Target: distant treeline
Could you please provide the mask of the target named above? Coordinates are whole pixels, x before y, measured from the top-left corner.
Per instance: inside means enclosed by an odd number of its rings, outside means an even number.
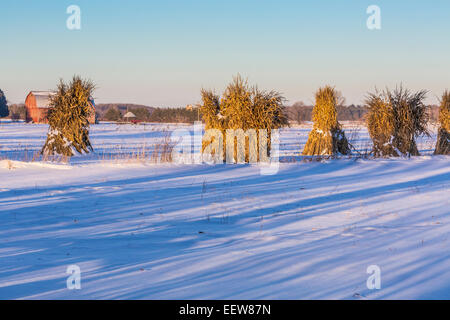
[[[338,117],[338,121],[363,121],[365,116],[368,112],[368,108],[364,106],[354,105],[348,106],[337,106]],[[313,106],[305,105],[301,102],[297,102],[291,106],[286,108],[286,111],[288,115],[289,121],[299,123],[312,120],[312,114]]]
[[[135,120],[145,122],[155,122],[178,123],[192,123],[199,119],[198,108],[157,108],[144,106],[116,104],[110,104],[106,105],[104,104],[99,107],[97,105],[97,112],[98,120],[103,121],[125,121],[124,116],[127,112],[131,112],[137,117],[132,119]]]
[[[134,110],[140,110],[146,113],[151,113],[155,108],[143,105],[121,103],[123,104],[115,103],[111,103],[109,104],[96,104],[96,109],[97,119],[101,121],[117,121],[121,120],[123,115],[127,114],[127,111]]]
[[[8,106],[9,112],[9,114],[7,118],[14,120],[25,120],[26,118],[26,108],[24,104],[13,104]]]
[[[182,108],[162,108],[142,107],[130,106],[124,109],[123,105],[101,105],[102,111],[97,107],[98,119],[101,121],[124,121],[123,116],[129,111],[136,115],[135,120],[146,122],[190,123],[202,118],[196,107],[190,109]],[[313,106],[306,106],[301,102],[285,108],[289,121],[300,123],[307,121],[311,121]],[[367,113],[367,107],[353,106],[354,105],[346,107],[339,107],[338,112],[339,121],[345,120],[362,121]]]
[[[152,113],[149,119],[150,122],[159,122],[180,123],[192,123],[196,121],[201,119],[201,115],[198,110],[199,109],[195,107],[191,109],[181,108],[156,108]]]
[[[115,121],[120,122],[126,120],[122,117],[129,111],[136,115],[136,120],[146,122],[186,123],[192,123],[202,118],[196,107],[188,109],[184,108],[158,108],[141,105],[131,104],[98,104],[96,107],[97,119],[100,121]],[[312,106],[304,105],[302,102],[298,102],[285,108],[289,121],[295,123],[300,123],[312,120]],[[338,106],[337,108],[339,121],[365,121],[365,117],[368,112],[367,106],[353,105],[348,106]],[[26,116],[26,109],[24,104],[14,104],[8,106],[9,112],[8,118],[15,120],[25,120]],[[431,121],[437,121],[439,113],[439,106],[429,106],[429,112]]]
[[[97,112],[99,121],[124,121],[123,116],[129,111],[136,115],[136,120],[146,122],[184,123],[192,123],[203,117],[197,107],[189,108],[157,108],[144,106],[125,104],[104,104],[102,105],[97,105]],[[312,114],[313,106],[304,105],[301,101],[285,108],[289,122],[300,123],[312,120]],[[338,106],[337,108],[339,121],[365,121],[365,117],[368,112],[368,107],[359,105],[350,105],[348,106]],[[431,121],[437,121],[439,112],[439,106],[429,106],[429,112]]]
[[[368,113],[368,106],[352,105],[347,106],[337,106],[338,117],[338,121],[365,121],[365,118]],[[313,106],[308,106],[301,102],[297,102],[291,106],[286,108],[287,115],[290,122],[301,123],[307,121],[311,121],[312,115]],[[439,114],[439,106],[429,106],[429,112],[431,121],[437,121]]]

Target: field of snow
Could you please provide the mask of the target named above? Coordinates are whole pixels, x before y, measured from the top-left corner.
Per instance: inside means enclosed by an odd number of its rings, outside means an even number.
[[[91,135],[96,154],[74,157],[70,164],[29,162],[45,141],[46,125],[2,123],[0,127],[0,157],[14,160],[0,160],[0,299],[361,299],[450,299],[450,212],[449,208],[450,156],[430,156],[436,136],[421,139],[418,144],[424,156],[407,159],[341,159],[318,162],[285,161],[276,175],[262,176],[257,165],[186,165],[139,163],[111,160],[144,148],[150,148],[179,125],[120,126],[113,124],[103,124],[92,127]],[[281,159],[300,159],[299,154],[311,127],[304,125],[281,130]],[[347,123],[346,132],[354,146],[361,151],[370,147],[366,128]],[[75,264],[81,268],[81,290],[68,290],[66,268]],[[366,285],[367,267],[377,265],[381,270],[381,290],[369,290]]]
[[[73,157],[70,163],[88,163],[101,161],[120,160],[131,157],[137,153],[150,153],[155,145],[165,141],[173,130],[183,128],[193,133],[193,125],[169,124],[121,125],[105,123],[91,126],[90,136],[95,152],[91,154]],[[4,158],[21,161],[28,161],[39,158],[38,154],[45,142],[48,129],[48,125],[42,125],[19,123],[0,123],[0,159]],[[280,152],[281,160],[291,161],[294,156],[299,161],[301,151],[306,143],[312,124],[298,125],[280,130]],[[366,128],[362,124],[350,123],[343,123],[348,139],[357,150],[363,153],[371,148],[371,141]],[[419,137],[418,146],[423,155],[433,154],[436,141],[436,128],[431,127],[432,137]]]

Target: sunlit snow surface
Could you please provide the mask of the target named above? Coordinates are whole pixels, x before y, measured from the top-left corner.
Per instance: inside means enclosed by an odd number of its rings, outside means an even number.
[[[288,299],[371,299],[450,298],[450,211],[449,200],[450,176],[450,157],[431,155],[435,136],[419,139],[419,146],[424,156],[407,159],[341,159],[318,162],[302,162],[299,154],[306,141],[310,126],[296,126],[281,131],[281,156],[285,160],[276,176],[261,176],[258,166],[238,165],[186,165],[139,163],[109,160],[119,154],[136,152],[143,148],[150,148],[174,129],[181,127],[191,130],[189,126],[172,125],[120,126],[113,124],[103,124],[92,127],[91,135],[96,154],[74,157],[69,165],[26,161],[23,149],[27,149],[31,157],[43,144],[47,129],[45,125],[1,123],[0,128],[0,157],[20,161],[0,161],[0,299]],[[348,124],[345,130],[354,146],[361,151],[370,147],[367,129]],[[68,290],[66,268],[74,264],[81,268],[81,290]],[[381,290],[368,290],[366,268],[377,264],[381,269]]]

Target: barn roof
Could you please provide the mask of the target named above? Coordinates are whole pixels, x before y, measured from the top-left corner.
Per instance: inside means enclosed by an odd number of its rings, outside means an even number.
[[[36,107],[39,108],[49,108],[50,106],[50,98],[51,96],[56,94],[55,92],[51,91],[32,91],[29,93],[35,96],[36,102]],[[90,99],[91,104],[95,107],[95,103],[93,98]]]
[[[56,92],[52,91],[31,91],[29,95],[31,94],[35,97],[36,101],[36,107],[39,108],[49,108],[50,106],[50,97],[56,94]],[[93,98],[90,98],[90,102],[95,109],[95,103]]]
[[[37,108],[49,108],[50,98],[51,96],[55,94],[55,92],[49,91],[31,91],[31,95],[32,94],[35,96],[36,100],[36,104]]]

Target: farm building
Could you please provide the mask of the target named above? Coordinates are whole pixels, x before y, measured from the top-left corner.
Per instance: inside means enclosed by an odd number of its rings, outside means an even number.
[[[47,123],[47,113],[49,108],[50,98],[55,93],[50,91],[31,91],[27,96],[25,101],[26,111],[27,109],[26,121],[36,123]],[[92,114],[89,119],[89,121],[92,125],[96,122],[95,109],[95,103],[93,99],[91,100],[92,108]]]

